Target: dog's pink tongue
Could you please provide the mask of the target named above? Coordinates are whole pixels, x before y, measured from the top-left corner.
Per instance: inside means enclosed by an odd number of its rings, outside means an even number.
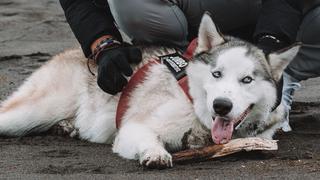
[[[215,144],[223,144],[229,142],[232,137],[233,129],[234,124],[232,120],[230,120],[228,121],[220,117],[216,117],[212,124],[211,132],[212,138]]]

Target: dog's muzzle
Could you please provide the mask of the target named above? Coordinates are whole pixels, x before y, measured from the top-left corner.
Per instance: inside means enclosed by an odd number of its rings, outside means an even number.
[[[251,111],[254,105],[252,104],[242,113],[237,118],[233,119],[229,119],[224,117],[218,116],[215,117],[212,123],[211,133],[213,142],[216,144],[224,144],[230,141],[232,137],[234,129],[235,128],[236,128],[244,121],[247,116]]]

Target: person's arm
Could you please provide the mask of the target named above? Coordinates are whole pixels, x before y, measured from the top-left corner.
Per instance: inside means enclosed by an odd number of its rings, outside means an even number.
[[[60,3],[65,13],[66,19],[70,26],[73,32],[80,44],[86,57],[90,56],[92,52],[91,49],[93,43],[103,36],[110,35],[119,41],[122,41],[121,36],[119,32],[114,24],[114,19],[106,2],[104,7],[100,7],[96,6],[92,0],[60,0]]]
[[[303,1],[301,0],[263,0],[261,12],[258,21],[254,35],[254,39],[255,39],[259,47],[260,47],[267,52],[278,50],[287,46],[295,42],[297,33],[302,19]]]
[[[106,0],[100,0],[105,6],[101,7],[96,4],[97,0],[60,0],[60,3],[65,13],[66,18],[72,30],[82,47],[85,56],[95,60],[98,66],[97,83],[102,90],[110,94],[115,94],[121,91],[127,83],[125,76],[131,76],[133,72],[130,66],[130,63],[137,63],[141,61],[142,56],[140,50],[135,47],[125,47],[121,42],[122,40],[121,35],[114,24],[114,20],[113,18]]]

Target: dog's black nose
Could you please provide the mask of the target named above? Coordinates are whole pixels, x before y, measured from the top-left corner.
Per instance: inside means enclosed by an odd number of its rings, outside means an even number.
[[[218,114],[220,116],[224,116],[230,112],[233,106],[232,102],[229,99],[225,98],[218,98],[213,101],[213,108],[216,114]]]

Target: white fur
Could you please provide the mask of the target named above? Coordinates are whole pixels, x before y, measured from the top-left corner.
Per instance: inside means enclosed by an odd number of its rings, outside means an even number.
[[[115,136],[113,151],[123,157],[130,159],[139,159],[141,164],[153,167],[172,167],[172,158],[167,150],[181,150],[184,146],[191,147],[199,147],[205,144],[205,140],[211,127],[213,114],[212,103],[215,98],[220,96],[229,97],[235,105],[229,116],[236,117],[246,109],[251,102],[257,104],[246,121],[253,119],[261,119],[262,125],[275,124],[281,119],[281,109],[277,110],[274,114],[270,114],[269,110],[275,99],[275,89],[269,83],[257,78],[254,83],[246,86],[240,83],[238,78],[250,74],[255,67],[252,59],[245,55],[247,49],[241,48],[231,48],[218,56],[216,67],[198,61],[191,63],[188,68],[190,92],[193,98],[193,106],[179,87],[175,79],[164,65],[159,64],[152,67],[143,81],[132,93],[128,109],[122,121],[119,131],[116,130],[114,119],[119,95],[112,96],[105,93],[96,85],[96,78],[90,74],[87,68],[87,60],[83,56],[80,49],[67,51],[55,57],[37,71],[10,97],[0,105],[0,135],[20,136],[28,133],[45,131],[53,125],[64,119],[74,117],[71,122],[81,138],[92,142],[105,143],[111,143]],[[205,15],[200,27],[198,52],[209,51],[224,41],[209,16]],[[164,54],[167,50],[157,51],[153,54],[145,53],[151,49],[145,49],[143,56],[143,62],[136,66],[135,70],[147,62],[153,56]],[[223,81],[218,81],[212,78],[213,68],[224,68],[225,75]],[[271,138],[275,130],[276,125],[260,136]],[[96,67],[91,64],[91,69],[96,73]]]

